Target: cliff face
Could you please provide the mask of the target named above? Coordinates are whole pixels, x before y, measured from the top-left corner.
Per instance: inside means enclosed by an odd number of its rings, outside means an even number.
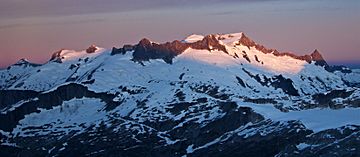
[[[179,42],[180,41],[174,41],[170,43],[160,44],[153,43],[147,39],[143,39],[135,46],[133,56],[133,60],[138,62],[147,61],[151,59],[163,59],[166,63],[171,64],[174,57],[180,54],[186,49],[189,47],[187,44]]]
[[[327,67],[329,66],[323,57],[317,49],[310,55],[312,59],[312,61],[314,61],[316,65]]]
[[[152,43],[150,40],[146,39],[142,39],[138,44],[134,46],[133,60],[139,62],[143,61],[147,61],[151,59],[162,59],[167,63],[171,64],[174,57],[182,53],[187,49],[190,48],[200,50],[209,50],[207,51],[218,50],[227,53],[227,51],[224,45],[221,45],[214,35],[208,35],[201,40],[193,43],[187,43],[176,40],[172,42],[168,42],[163,44]],[[124,46],[123,50],[127,49]]]

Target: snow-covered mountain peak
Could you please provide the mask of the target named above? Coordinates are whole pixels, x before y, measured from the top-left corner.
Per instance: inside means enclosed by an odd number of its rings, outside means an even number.
[[[167,63],[172,64],[174,58],[180,56],[183,58],[189,58],[203,62],[220,65],[227,65],[236,66],[240,64],[247,64],[276,73],[288,73],[295,74],[301,71],[305,65],[309,64],[313,61],[319,63],[323,60],[321,54],[317,51],[311,55],[298,56],[292,53],[281,53],[274,49],[269,49],[262,45],[257,43],[247,36],[242,32],[238,33],[224,34],[211,34],[206,36],[193,34],[181,41],[176,40],[172,42],[160,43],[155,43],[146,38],[141,40],[137,45],[127,45],[120,49],[114,48],[111,54],[124,54],[128,52],[133,54],[133,61],[142,63],[144,61],[149,61],[153,59],[162,59]],[[325,63],[315,65],[325,66]]]
[[[244,33],[242,32],[238,33],[224,34],[218,35],[218,40],[222,42],[224,44],[233,46],[234,45],[243,37]]]
[[[87,57],[91,57],[96,56],[103,52],[106,49],[98,47],[94,45],[91,45],[90,47],[85,50],[78,51],[74,50],[72,50],[62,49],[54,53],[53,54],[50,60],[51,61],[53,61],[61,63],[67,61],[77,60],[81,58]]]
[[[139,45],[145,46],[149,46],[154,42],[151,41],[147,38],[144,38],[140,40],[138,44]]]
[[[214,39],[222,45],[230,47],[238,46],[242,46],[240,45],[247,47],[249,50],[252,46],[253,47],[259,51],[263,52],[264,53],[273,53],[273,52],[277,53],[279,52],[275,49],[269,49],[260,44],[257,43],[250,38],[242,32],[238,32],[240,33],[219,34],[212,34],[204,36],[205,35],[200,35],[194,34],[189,36],[185,39],[182,41],[185,41],[187,43],[192,43],[199,42],[205,39],[211,37],[209,38],[214,37]]]
[[[33,67],[40,66],[40,64],[31,63],[28,59],[24,58],[21,59],[11,66],[10,67],[16,66],[21,67]]]
[[[185,43],[193,43],[199,41],[200,41],[205,37],[203,35],[193,34],[187,37],[183,40]]]
[[[19,65],[27,64],[31,63],[27,60],[29,59],[23,58],[21,59],[14,64],[15,65]]]
[[[226,44],[236,44],[234,43],[241,39],[243,32],[238,32],[240,33],[221,34],[213,34],[205,35],[193,34],[187,37],[183,40],[186,43],[194,43],[202,40],[207,36],[213,36],[217,38],[217,40],[221,41],[221,43]]]
[[[311,57],[309,62],[301,56],[298,56],[291,53],[281,53],[274,49],[269,49],[262,45],[257,43],[247,36],[242,32],[238,33],[226,34],[211,34],[206,36],[194,35],[189,36],[187,44],[190,45],[188,49],[182,53],[180,53],[179,58],[184,58],[198,61],[209,64],[220,66],[239,66],[243,64],[267,71],[272,73],[279,74],[296,74],[304,70],[307,64],[311,63]],[[316,53],[316,56],[320,55],[320,53]]]
[[[321,54],[316,48],[312,54],[310,54],[310,55],[312,59],[312,61],[315,61],[315,64],[322,66],[323,66],[327,67],[328,65],[327,63]]]

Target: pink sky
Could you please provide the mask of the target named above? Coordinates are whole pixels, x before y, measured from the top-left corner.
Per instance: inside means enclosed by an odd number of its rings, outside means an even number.
[[[44,63],[49,59],[52,53],[62,48],[79,50],[87,48],[90,44],[95,44],[101,47],[110,48],[114,46],[118,47],[128,43],[133,44],[137,43],[141,38],[146,37],[158,42],[171,41],[177,39],[182,39],[193,33],[202,34],[244,32],[254,40],[270,48],[276,48],[281,51],[290,51],[299,54],[311,53],[315,49],[319,49],[328,61],[342,61],[360,62],[360,2],[356,0],[330,0],[326,1],[318,0],[295,1],[275,0],[238,1],[232,0],[223,1],[219,0],[192,0],[173,1],[157,0],[150,1],[144,0],[126,0],[122,1],[108,0],[103,1],[97,0],[62,1],[50,0],[35,0],[30,2],[23,0],[0,0],[0,67],[5,67],[22,58],[26,58],[35,63]]]

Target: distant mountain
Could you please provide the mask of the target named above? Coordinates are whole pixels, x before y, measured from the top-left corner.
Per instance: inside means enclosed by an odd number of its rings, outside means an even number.
[[[352,69],[360,69],[360,61],[337,61],[335,62],[333,61],[328,64],[332,65],[341,66],[345,66]]]
[[[55,52],[47,63],[40,65],[31,63],[24,59],[0,72],[0,156],[161,156],[321,156],[360,156],[360,72],[346,67],[331,66],[325,61],[318,49],[308,55],[300,56],[271,49],[257,43],[243,33],[230,34],[192,35],[184,39],[160,44],[144,38],[137,45],[125,45],[120,48],[105,49],[93,45],[84,51],[62,50]]]

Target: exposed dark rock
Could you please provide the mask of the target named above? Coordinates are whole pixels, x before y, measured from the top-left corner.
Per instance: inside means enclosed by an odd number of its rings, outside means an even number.
[[[233,113],[211,124],[211,127],[199,127],[199,124],[184,124],[189,128],[183,131],[180,127],[170,133],[176,135],[183,134],[181,140],[173,144],[166,144],[163,139],[159,138],[158,133],[145,128],[144,133],[129,130],[123,125],[125,121],[118,119],[111,120],[112,125],[106,127],[103,123],[98,127],[88,127],[87,132],[78,134],[73,133],[59,140],[54,136],[38,137],[36,140],[31,137],[19,137],[16,141],[21,141],[21,145],[30,147],[27,148],[10,148],[14,150],[5,151],[5,149],[0,147],[2,155],[8,151],[11,156],[15,151],[19,154],[24,154],[29,153],[29,149],[36,156],[52,156],[56,155],[63,156],[83,156],[88,155],[111,156],[115,154],[118,156],[156,156],[163,157],[170,156],[179,157],[186,154],[186,150],[189,145],[194,144],[194,149],[209,142],[218,137],[223,137],[224,141],[220,143],[216,143],[205,148],[197,150],[187,156],[231,156],[235,155],[264,156],[273,156],[286,147],[286,144],[295,145],[304,138],[304,136],[310,133],[295,123],[288,125],[266,121],[258,123],[255,114],[245,109],[238,109],[245,115],[237,115]],[[244,127],[249,131],[253,128],[259,127],[265,129],[274,130],[267,136],[262,136],[258,133],[245,139],[243,136],[239,136],[235,134],[228,134],[229,138],[222,136],[225,132],[230,132],[239,127],[238,119],[243,121],[241,126],[247,125],[246,121],[255,121],[255,125]],[[140,127],[140,125],[135,124],[131,124],[130,128]],[[222,128],[222,124],[229,124]],[[198,134],[203,132],[207,134]],[[66,142],[66,146],[62,145]]]
[[[57,62],[58,63],[62,63],[61,54],[64,49],[62,49],[52,54],[50,61]]]
[[[250,64],[251,62],[251,61],[246,52],[244,50],[243,52],[243,58],[246,59]]]
[[[289,52],[285,52],[281,53],[279,52],[275,49],[270,49],[266,48],[262,45],[258,44],[252,40],[244,34],[243,34],[238,43],[236,44],[238,45],[242,45],[247,46],[250,50],[250,47],[254,47],[258,50],[266,54],[271,53],[272,53],[276,56],[288,56],[297,59],[306,61],[309,63],[311,63],[313,61],[317,62],[314,64],[318,65],[328,67],[328,65],[321,55],[318,50],[315,50],[311,55],[307,55],[299,56]]]
[[[254,99],[250,98],[246,98],[245,97],[244,102],[249,102],[257,104],[277,104],[278,102],[273,99],[265,98],[258,98]]]
[[[0,146],[0,155],[6,157],[17,157],[21,156],[34,157],[44,155],[35,151],[28,150],[26,149],[13,146],[1,145]]]
[[[169,106],[173,108],[169,108],[168,111],[170,111],[172,114],[177,115],[181,113],[181,111],[187,110],[188,108],[189,107],[193,105],[197,104],[197,102],[179,102],[181,103],[170,104]]]
[[[345,103],[348,103],[350,107],[354,107],[359,108],[360,106],[360,99],[352,99],[354,100],[345,101]]]
[[[124,45],[123,47],[118,49],[114,47],[112,49],[111,55],[122,54],[124,54],[129,51],[133,51],[134,50],[134,46],[132,45]]]
[[[95,81],[95,79],[90,79],[92,80],[89,80],[81,82],[83,84],[93,84]]]
[[[87,80],[91,80],[93,76],[93,75],[99,68],[103,66],[103,64],[100,64],[100,65],[96,67],[92,70],[84,75],[88,76],[87,77]]]
[[[189,44],[191,48],[195,49],[208,50],[210,51],[215,50],[224,51],[222,52],[228,53],[224,45],[220,44],[218,39],[216,39],[215,35],[207,35],[200,41],[194,42],[196,43],[191,43]]]
[[[247,46],[250,50],[250,47],[254,47],[258,50],[266,54],[269,53],[276,51],[273,49],[268,49],[266,48],[262,45],[258,44],[252,40],[243,33],[243,34],[239,40],[237,44],[238,45],[242,45]]]
[[[289,145],[289,147],[277,155],[280,157],[290,157],[294,156],[299,157],[328,156],[334,156],[351,157],[360,156],[360,150],[357,148],[360,148],[360,138],[358,138],[360,135],[360,126],[350,125],[352,126],[345,126],[340,128],[334,129],[330,129],[318,132],[310,135],[305,138],[305,140],[298,145],[292,145],[294,146]]]
[[[136,101],[137,105],[137,107],[144,108],[146,107],[146,103],[148,102],[148,99],[145,99],[140,101],[138,100]]]
[[[120,86],[119,89],[121,89],[121,92],[125,92],[131,95],[133,95],[142,93],[147,89],[144,87],[136,86],[132,87]]]
[[[291,79],[285,78],[281,75],[275,76],[272,78],[268,78],[265,76],[261,76],[264,78],[262,79],[259,74],[255,75],[248,71],[243,68],[243,71],[253,78],[263,86],[265,86],[269,87],[269,85],[270,85],[276,89],[280,88],[281,89],[287,94],[293,96],[299,96],[299,94],[297,90],[293,85],[293,81]]]
[[[33,67],[37,67],[42,65],[40,64],[30,63],[28,60],[23,58],[24,59],[21,59],[12,66],[18,66]],[[10,66],[8,69],[9,69],[12,67]]]
[[[279,122],[262,121],[241,129],[245,131],[253,129],[260,131],[252,135],[245,134],[241,135],[235,134],[230,134],[222,138],[227,140],[208,146],[207,148],[198,150],[187,156],[196,157],[204,156],[220,157],[243,156],[259,157],[263,157],[274,156],[287,147],[292,144],[294,145],[305,139],[307,135],[311,134],[313,132],[304,128],[305,127],[297,122],[292,121],[287,124],[283,124]],[[257,128],[262,128],[267,131],[266,136],[262,135],[262,129],[254,129]],[[289,126],[287,128],[283,126]]]
[[[24,85],[24,82],[21,82],[17,84],[16,83],[15,88],[18,88]]]
[[[244,107],[239,107],[241,108],[233,107],[231,102],[225,112],[226,115],[213,121],[209,123],[203,127],[200,127],[200,124],[192,122],[185,123],[183,126],[172,130],[170,133],[171,137],[178,139],[187,139],[186,143],[189,143],[186,145],[194,144],[194,147],[198,147],[210,142],[220,137],[225,133],[238,128],[245,125],[250,122],[252,123],[256,123],[265,119],[260,115],[254,112],[250,108]]]
[[[117,49],[116,47],[112,49],[111,55],[120,54],[124,54],[128,51],[134,50],[133,56],[133,60],[137,62],[148,61],[152,59],[163,59],[167,64],[172,64],[172,59],[183,52],[188,48],[190,48],[202,50],[206,50],[210,51],[215,50],[224,51],[222,52],[228,53],[224,45],[221,45],[214,35],[208,35],[201,40],[193,43],[186,43],[176,40],[172,42],[169,42],[162,44],[153,43],[149,40],[145,38],[141,40],[136,46],[126,45],[122,48]]]
[[[330,89],[324,81],[317,76],[314,78],[326,89]]]
[[[176,94],[175,95],[179,100],[180,101],[184,101],[185,99],[185,93],[181,92],[183,91],[177,90]]]
[[[227,100],[231,96],[230,94],[226,94],[225,91],[219,91],[219,87],[218,86],[206,85],[198,85],[190,87],[191,89],[192,90],[199,93],[204,93],[214,98],[222,100]]]
[[[345,66],[339,66],[333,65],[335,66],[326,66],[325,69],[330,72],[340,71],[340,72],[348,74],[348,73],[352,73],[352,70]]]
[[[182,73],[179,77],[180,80],[182,80],[184,75],[186,74],[184,73]]]
[[[97,49],[98,48],[94,45],[91,45],[90,47],[86,49],[86,53],[94,53]]]
[[[234,58],[239,58],[238,54],[236,52],[234,55]]]
[[[51,109],[52,107],[62,105],[63,101],[67,101],[76,98],[81,98],[85,97],[92,98],[98,98],[107,103],[105,110],[111,110],[122,103],[118,102],[114,102],[115,95],[104,93],[97,93],[88,90],[85,86],[79,84],[71,83],[70,84],[58,87],[57,89],[51,92],[47,93],[43,93],[39,94],[32,91],[28,91],[24,93],[25,95],[21,95],[20,93],[23,93],[23,91],[20,91],[18,95],[15,90],[7,93],[15,92],[13,95],[17,95],[12,99],[6,99],[2,100],[7,102],[5,103],[11,103],[16,101],[21,98],[26,97],[34,96],[36,94],[38,99],[32,101],[26,102],[14,110],[10,111],[5,114],[0,114],[0,123],[8,125],[0,125],[0,129],[6,131],[11,131],[18,123],[22,119],[28,114],[35,112],[39,112],[39,108],[47,109]]]
[[[326,107],[335,108],[334,103],[332,101],[333,99],[338,98],[347,98],[355,91],[338,90],[332,90],[331,92],[323,94],[323,93],[313,95],[312,97],[318,105],[322,107]]]
[[[219,103],[218,101],[218,104],[220,108],[222,111],[228,113],[226,112],[230,112],[236,109],[237,109],[238,106],[236,102],[229,101],[225,101],[225,102],[220,101]],[[242,109],[241,107],[240,109]]]
[[[166,63],[171,64],[172,64],[172,59],[177,55],[181,53],[187,48],[188,48],[188,45],[179,41],[175,41],[171,43],[160,44],[152,43],[147,39],[142,39],[139,43],[139,44],[135,46],[135,50],[133,54],[133,60],[139,62],[144,61],[148,61],[151,59],[163,59]]]
[[[310,55],[312,59],[312,61],[314,61],[316,65],[327,67],[329,66],[320,53],[317,49]]]
[[[279,76],[274,77],[274,81],[270,84],[277,89],[278,88],[282,89],[284,92],[285,93],[292,96],[300,96],[298,92],[293,85],[293,81],[291,79],[285,78],[281,75],[277,75]]]
[[[271,83],[271,79],[266,77],[267,76],[263,76],[263,75],[261,76],[265,79],[263,80],[262,80],[259,74],[257,74],[255,75],[248,71],[244,68],[241,69],[248,75],[253,78],[263,86],[267,86],[268,88],[270,81]]]
[[[204,103],[208,102],[207,98],[199,98],[195,100],[199,103]]]
[[[257,56],[256,54],[255,56],[254,56],[256,61],[259,63],[260,63],[260,61]]]
[[[75,64],[71,64],[69,68],[70,70],[74,70],[72,69],[79,67]]]
[[[236,78],[238,82],[242,87],[246,88],[246,84],[245,83],[240,77],[236,76]]]
[[[285,52],[281,53],[277,51],[275,51],[272,53],[276,56],[288,56],[296,59],[303,60],[309,63],[313,62],[312,61],[312,59],[310,55],[308,55],[298,56],[294,54],[289,52]]]
[[[39,92],[27,90],[0,90],[0,109],[3,109],[22,100],[26,100],[34,98],[39,94]]]

